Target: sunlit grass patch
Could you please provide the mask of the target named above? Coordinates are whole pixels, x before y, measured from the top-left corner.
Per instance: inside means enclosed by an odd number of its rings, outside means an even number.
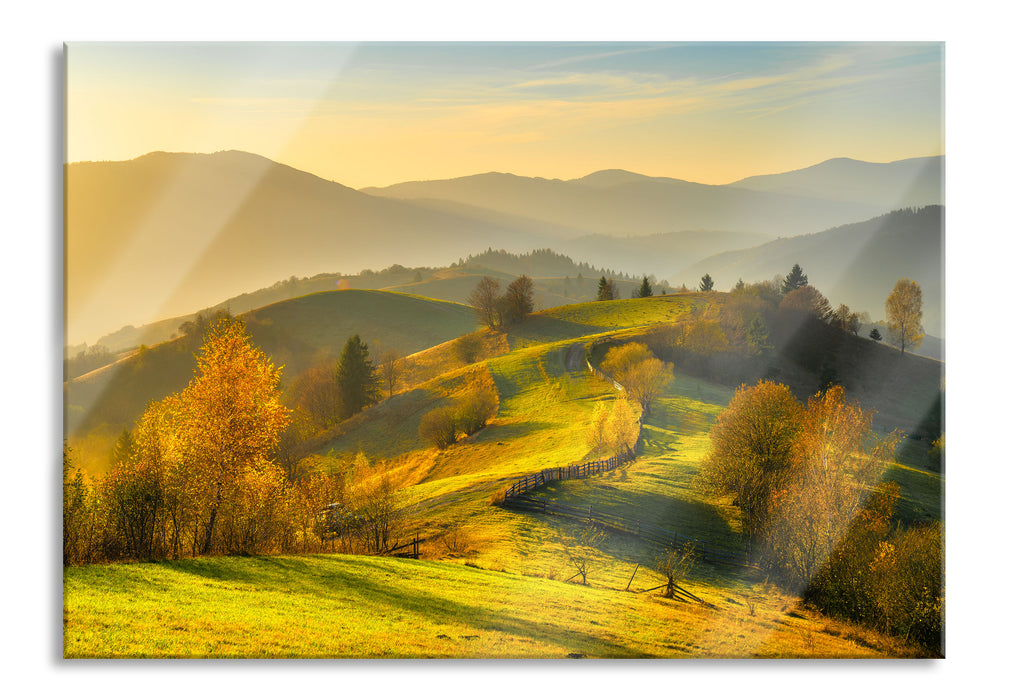
[[[310,557],[213,558],[151,564],[126,564],[66,569],[64,576],[64,656],[69,657],[195,657],[514,658],[716,656],[804,656],[804,630],[808,628],[812,655],[879,656],[881,650],[826,631],[823,621],[787,617],[794,601],[773,593],[750,616],[736,598],[709,594],[718,610],[615,589],[581,585],[454,564],[369,557],[319,555]]]

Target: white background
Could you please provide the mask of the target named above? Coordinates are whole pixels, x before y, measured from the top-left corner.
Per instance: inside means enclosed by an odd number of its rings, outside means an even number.
[[[858,0],[841,3],[722,1],[681,6],[673,1],[555,2],[521,0],[499,3],[435,1],[354,3],[179,0],[160,4],[132,1],[42,2],[6,5],[3,24],[2,177],[3,267],[3,364],[9,384],[2,396],[2,482],[3,590],[0,640],[4,695],[171,698],[222,695],[244,697],[473,697],[548,696],[569,699],[647,695],[659,697],[924,697],[988,696],[1004,685],[995,676],[1004,664],[1007,597],[1001,576],[1007,468],[1004,413],[1005,302],[996,295],[1004,286],[1006,134],[1004,24],[994,2],[889,2]],[[60,362],[62,339],[62,41],[141,40],[576,40],[905,40],[946,42],[948,469],[947,485],[948,551],[947,660],[923,662],[755,662],[751,661],[519,662],[68,662],[61,660],[59,489],[61,425]]]

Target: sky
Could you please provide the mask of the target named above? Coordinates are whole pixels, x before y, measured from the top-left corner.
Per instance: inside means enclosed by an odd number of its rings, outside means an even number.
[[[235,149],[253,152],[351,187],[382,186],[405,181],[449,178],[494,171],[549,178],[573,179],[601,169],[614,168],[711,184],[725,184],[749,176],[799,169],[837,156],[880,162],[944,153],[944,45],[940,42],[777,43],[773,42],[566,42],[176,43],[68,43],[66,161],[131,159],[152,151],[210,152]]]

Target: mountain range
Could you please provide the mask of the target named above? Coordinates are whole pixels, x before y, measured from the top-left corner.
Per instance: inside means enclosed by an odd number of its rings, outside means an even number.
[[[230,151],[211,154],[152,153],[130,161],[73,163],[66,166],[67,342],[90,341],[118,327],[189,313],[290,276],[356,271],[370,267],[438,265],[491,247],[519,251],[548,247],[594,265],[691,285],[695,263],[724,251],[753,248],[774,240],[871,219],[896,208],[942,203],[942,156],[883,164],[836,159],[806,169],[715,186],[609,169],[568,181],[489,173],[450,180],[410,183],[358,191],[252,154]]]

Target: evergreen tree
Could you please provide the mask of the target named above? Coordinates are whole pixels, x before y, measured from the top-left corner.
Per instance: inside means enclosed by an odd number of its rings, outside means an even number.
[[[342,400],[342,411],[341,420],[348,418],[379,399],[379,385],[375,369],[369,358],[367,345],[356,334],[347,340],[341,355],[336,371],[336,379]]]
[[[712,291],[714,285],[713,280],[709,274],[705,272],[705,275],[701,279],[699,288],[701,292],[707,292]]]
[[[600,278],[597,290],[597,301],[602,301],[611,300],[614,298],[612,281],[607,279],[605,275]]]
[[[651,297],[653,294],[653,292],[647,275],[645,275],[639,288],[637,294],[638,297]]]
[[[807,277],[803,272],[800,266],[796,263],[785,278],[782,284],[782,296],[787,295],[788,293],[807,285],[808,281]]]
[[[874,327],[871,331],[869,335],[870,338],[875,341],[880,341],[882,338],[882,336],[878,329]]]
[[[769,350],[773,349],[773,345],[769,341],[769,332],[765,323],[761,315],[757,314],[753,318],[746,332],[746,344],[751,353],[759,356],[764,354]]]

